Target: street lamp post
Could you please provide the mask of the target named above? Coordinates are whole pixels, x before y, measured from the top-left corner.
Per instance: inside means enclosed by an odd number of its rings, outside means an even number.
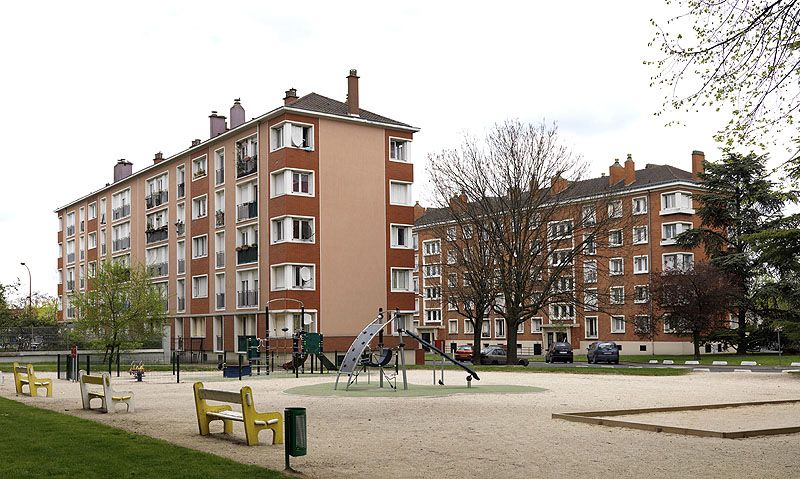
[[[26,264],[25,262],[21,262],[20,265],[24,266],[28,272],[29,278],[29,294],[28,298],[29,308],[29,314],[32,310],[32,288],[31,273],[29,268]]]

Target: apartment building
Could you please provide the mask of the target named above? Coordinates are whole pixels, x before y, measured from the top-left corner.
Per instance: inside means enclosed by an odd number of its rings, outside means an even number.
[[[413,168],[408,150],[417,128],[360,108],[357,71],[352,69],[347,77],[347,99],[343,102],[314,93],[299,97],[295,88],[287,90],[280,106],[248,121],[238,98],[230,110],[230,120],[214,111],[209,115],[210,139],[192,141],[190,147],[168,158],[157,152],[150,165],[134,173],[131,162],[120,159],[114,167],[114,182],[55,210],[59,220],[58,294],[62,303],[61,319],[75,319],[70,295],[87,287],[87,280],[104,260],[145,264],[165,294],[173,348],[203,352],[216,359],[218,354],[238,352],[238,335],[289,337],[300,328],[324,333],[326,350],[346,349],[359,330],[373,318],[378,308],[398,309],[411,320],[414,298],[409,289],[395,286],[412,282],[413,250],[392,248],[392,232],[404,227],[409,242],[414,219],[412,198]]]
[[[696,212],[697,200],[691,196],[701,190],[697,175],[703,168],[704,152],[694,151],[691,156],[691,172],[666,165],[647,164],[645,168],[637,170],[630,154],[622,165],[617,161],[610,167],[608,175],[580,181],[571,185],[570,208],[564,207],[565,215],[575,214],[575,203],[582,205],[583,218],[619,218],[619,229],[608,229],[608,241],[602,241],[573,258],[573,276],[565,279],[567,290],[580,281],[583,287],[574,289],[586,296],[573,304],[561,303],[551,304],[537,316],[518,326],[517,349],[530,354],[541,354],[554,341],[567,341],[584,351],[591,342],[601,340],[614,341],[622,347],[623,354],[686,354],[692,353],[691,339],[670,334],[669,324],[664,325],[652,341],[636,333],[637,325],[643,325],[649,311],[649,288],[651,276],[671,268],[684,268],[705,257],[702,248],[686,248],[676,245],[675,237],[682,232],[701,224]],[[413,238],[414,260],[413,289],[417,293],[413,325],[428,340],[441,340],[448,349],[463,344],[472,344],[474,324],[457,312],[457,304],[446,297],[446,282],[464,281],[464,273],[454,261],[455,255],[448,251],[448,241],[442,237],[442,226],[448,223],[448,209],[427,209],[417,205]],[[484,321],[481,334],[484,346],[506,343],[506,325],[503,318],[491,311],[489,319]],[[565,217],[558,222],[564,226],[564,234],[580,234],[571,226],[580,224],[582,219]],[[607,206],[596,205],[596,198],[603,198]],[[460,234],[451,226],[447,234]],[[606,304],[597,305],[598,298]]]

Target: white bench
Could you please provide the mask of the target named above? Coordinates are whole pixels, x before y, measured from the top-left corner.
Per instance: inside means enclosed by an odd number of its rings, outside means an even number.
[[[109,373],[104,373],[100,376],[87,375],[82,369],[79,373],[79,380],[83,409],[92,409],[90,404],[92,399],[101,399],[101,405],[99,410],[109,413],[114,413],[117,403],[126,404],[128,412],[134,412],[134,396],[133,392],[127,391],[115,391],[111,384],[111,379]],[[98,385],[103,388],[98,388],[90,389],[89,385]]]

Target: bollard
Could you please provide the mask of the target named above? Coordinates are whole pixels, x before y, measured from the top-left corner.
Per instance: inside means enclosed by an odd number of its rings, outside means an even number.
[[[180,383],[180,355],[176,354],[175,356],[176,360],[176,375],[177,383]]]
[[[307,437],[306,408],[298,407],[286,408],[284,412],[284,427],[285,431],[284,435],[285,447],[285,464],[286,470],[292,470],[290,466],[290,456],[297,457],[307,455]]]
[[[238,369],[238,378],[240,382],[242,378],[242,376],[243,358],[241,354],[239,354],[238,357],[239,366]]]
[[[86,357],[86,374],[89,375],[90,373],[90,355],[87,354]]]
[[[57,354],[57,379],[61,379],[61,365],[60,361],[61,359],[61,355],[59,354]]]

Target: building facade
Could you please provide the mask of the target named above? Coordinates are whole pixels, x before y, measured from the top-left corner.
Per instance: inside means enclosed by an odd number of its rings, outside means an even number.
[[[351,69],[345,103],[312,93],[299,98],[295,89],[286,90],[283,105],[248,121],[238,99],[230,110],[230,120],[212,111],[209,140],[193,140],[190,148],[168,158],[157,152],[152,164],[133,174],[131,163],[121,159],[114,167],[114,182],[58,209],[59,278],[58,295],[62,304],[61,319],[75,319],[70,295],[87,288],[87,282],[104,260],[145,264],[165,295],[173,349],[197,351],[213,356],[238,352],[238,335],[286,338],[299,329],[324,333],[326,350],[343,349],[380,308],[397,309],[411,317],[414,293],[392,285],[411,281],[413,250],[391,246],[399,231],[410,239],[415,214],[412,201],[413,167],[407,152],[417,128],[359,108],[358,73]]]
[[[692,195],[702,190],[697,175],[703,168],[704,152],[694,151],[691,156],[691,172],[670,166],[649,164],[638,171],[630,155],[623,165],[616,162],[610,167],[608,176],[583,180],[571,185],[576,193],[559,222],[567,223],[566,234],[581,234],[571,227],[582,222],[579,218],[565,217],[575,213],[574,204],[583,204],[583,215],[590,214],[602,219],[619,218],[619,228],[608,230],[608,240],[600,239],[592,251],[588,248],[573,258],[573,276],[567,279],[566,284],[581,284],[580,294],[593,295],[594,301],[583,299],[572,304],[551,304],[538,315],[518,327],[517,348],[521,354],[542,354],[553,341],[568,341],[581,353],[594,341],[615,341],[622,349],[622,354],[691,354],[691,339],[670,334],[669,324],[660,326],[653,338],[644,338],[636,329],[647,323],[651,276],[669,268],[685,268],[695,261],[706,259],[702,248],[684,248],[676,244],[675,237],[685,230],[701,225],[696,213],[697,201]],[[458,305],[444,295],[446,281],[463,282],[464,271],[459,268],[448,251],[448,242],[442,236],[442,225],[447,225],[447,209],[426,209],[416,205],[413,245],[415,253],[414,286],[416,297],[414,324],[422,336],[431,340],[441,340],[448,349],[473,342],[473,323],[457,312]],[[482,346],[506,345],[506,325],[504,319],[491,311],[489,318],[482,323]],[[597,197],[607,198],[607,207],[596,206]]]

